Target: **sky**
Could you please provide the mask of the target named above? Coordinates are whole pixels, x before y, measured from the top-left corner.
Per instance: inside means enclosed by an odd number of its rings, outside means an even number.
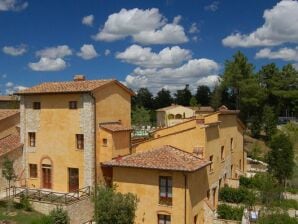
[[[298,68],[298,1],[290,0],[277,1],[269,0],[264,1],[256,0],[189,0],[185,1],[177,0],[74,0],[0,0],[0,94],[10,94],[14,92],[43,82],[56,81],[70,81],[75,74],[84,74],[88,80],[95,79],[116,79],[135,90],[141,87],[147,87],[154,93],[164,88],[174,91],[189,84],[192,90],[199,85],[214,86],[223,70],[225,61],[231,58],[234,53],[240,50],[248,57],[249,61],[255,65],[256,71],[263,65],[274,62],[279,66],[290,63]]]

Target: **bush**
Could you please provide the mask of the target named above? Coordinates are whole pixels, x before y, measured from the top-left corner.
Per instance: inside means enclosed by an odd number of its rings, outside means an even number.
[[[243,187],[235,188],[233,188],[226,186],[222,188],[221,187],[219,194],[219,199],[226,202],[235,203],[248,203],[249,205],[253,205],[255,201],[255,196],[253,192]]]
[[[219,218],[224,219],[233,220],[237,220],[241,221],[243,214],[244,207],[234,207],[224,204],[220,204],[218,207],[217,212],[219,216]]]
[[[58,208],[53,209],[48,216],[49,217],[44,217],[44,219],[49,221],[52,220],[52,223],[59,224],[68,224],[69,222],[69,217],[66,210],[65,212],[61,207],[56,207]]]
[[[260,218],[257,223],[260,224],[298,224],[298,220],[294,218],[291,218],[287,213],[283,213],[279,214],[280,213],[277,213],[273,214],[267,215],[260,217]]]
[[[254,187],[252,178],[244,177],[245,176],[240,176],[239,181],[240,186],[242,186],[248,188],[252,188]]]
[[[290,208],[298,210],[298,201],[293,199],[283,199],[285,200],[281,200],[273,202],[273,206],[276,206],[282,208],[286,210],[290,209]]]
[[[20,203],[22,207],[25,211],[32,211],[32,207],[28,198],[29,197],[24,194],[21,194],[20,201]]]

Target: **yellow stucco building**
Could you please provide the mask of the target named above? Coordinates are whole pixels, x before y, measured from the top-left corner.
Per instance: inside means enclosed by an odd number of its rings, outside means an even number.
[[[41,84],[16,93],[20,96],[20,125],[21,131],[20,135],[21,141],[24,145],[23,163],[25,168],[27,180],[26,187],[33,188],[48,189],[60,192],[71,192],[83,187],[92,186],[98,182],[104,182],[104,173],[99,165],[102,160],[109,160],[117,156],[130,154],[130,99],[133,92],[115,80],[92,80],[86,81],[84,76],[76,76],[73,81],[65,82],[50,82]]]

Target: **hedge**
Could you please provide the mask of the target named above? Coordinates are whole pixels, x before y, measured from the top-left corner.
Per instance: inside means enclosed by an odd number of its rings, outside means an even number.
[[[217,211],[219,218],[224,219],[232,220],[236,220],[241,221],[243,214],[244,207],[233,207],[226,204],[220,204],[218,207]]]
[[[247,203],[251,205],[255,203],[256,198],[253,192],[244,187],[234,188],[233,188],[226,186],[222,188],[221,187],[219,194],[219,199],[222,201],[233,203]]]

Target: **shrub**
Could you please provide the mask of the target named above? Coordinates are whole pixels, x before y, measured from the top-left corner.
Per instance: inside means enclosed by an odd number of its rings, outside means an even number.
[[[222,188],[221,187],[219,194],[219,199],[226,202],[235,203],[247,203],[250,205],[254,204],[255,200],[255,196],[254,193],[246,188],[242,187],[237,188],[233,188],[226,186]]]
[[[20,203],[22,207],[25,211],[32,211],[32,207],[28,198],[29,197],[23,194],[21,194],[20,201]]]
[[[218,207],[217,212],[219,216],[219,218],[223,219],[234,220],[238,220],[240,221],[242,219],[243,213],[244,208],[242,207],[234,207],[224,204],[220,204]]]
[[[240,186],[247,187],[247,188],[251,188],[255,187],[253,185],[253,181],[252,179],[254,178],[243,177],[245,176],[240,176],[239,181]]]
[[[286,213],[273,213],[275,214],[265,215],[261,217],[260,218],[257,223],[260,224],[298,224],[298,220],[294,218],[292,218]]]
[[[298,210],[298,201],[293,199],[283,199],[285,200],[281,200],[273,202],[273,205],[287,210],[291,208],[294,209]]]
[[[53,209],[48,216],[50,216],[44,219],[46,220],[50,220],[54,221],[51,223],[60,224],[68,224],[69,222],[69,217],[66,210],[65,212],[61,207],[56,207],[58,208]]]

